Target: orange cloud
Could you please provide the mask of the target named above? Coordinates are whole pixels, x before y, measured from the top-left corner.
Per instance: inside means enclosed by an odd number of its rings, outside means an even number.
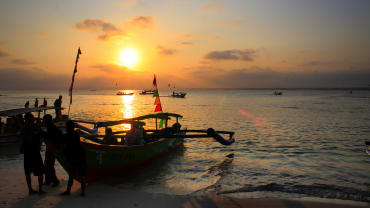
[[[100,40],[106,40],[113,36],[120,36],[125,35],[125,33],[111,23],[103,21],[104,20],[94,19],[85,19],[75,24],[75,28],[79,30],[87,31],[91,32],[95,32],[99,33],[98,38]]]
[[[172,49],[166,48],[162,46],[158,45],[160,46],[157,46],[158,52],[163,55],[173,55],[176,51],[176,49]]]
[[[138,16],[134,18],[129,22],[133,25],[138,26],[142,28],[149,28],[153,26],[154,24],[154,18],[151,16]]]
[[[249,61],[253,61],[257,51],[252,49],[239,50],[237,49],[231,49],[233,50],[216,51],[212,51],[208,53],[204,56],[205,59],[214,60],[236,60]]]
[[[182,45],[193,45],[193,42],[187,41],[183,41],[179,43]]]
[[[12,62],[11,63],[19,65],[31,65],[35,63],[30,61],[29,61],[25,59],[14,59],[10,61]]]

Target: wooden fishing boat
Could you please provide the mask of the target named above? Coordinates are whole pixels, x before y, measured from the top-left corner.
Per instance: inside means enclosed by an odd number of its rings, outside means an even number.
[[[183,92],[179,92],[173,91],[172,95],[170,96],[177,98],[185,98],[185,97],[187,93]]]
[[[149,129],[145,130],[144,137],[145,142],[139,145],[134,145],[130,146],[118,144],[107,145],[102,143],[99,137],[105,136],[90,132],[99,132],[95,130],[89,130],[85,127],[77,126],[81,131],[81,143],[86,153],[87,158],[86,177],[86,182],[92,182],[105,177],[141,166],[164,154],[173,150],[177,147],[183,144],[184,138],[214,137],[203,130],[189,130],[180,128],[178,121],[182,116],[178,114],[168,113],[158,113],[156,114],[150,114],[134,118],[116,121],[100,122],[74,121],[79,124],[82,123],[94,124],[94,128],[106,127],[122,124],[130,124],[137,127],[143,127],[145,124],[144,120],[155,119],[156,129]],[[61,151],[57,151],[56,158],[65,170],[69,170],[69,165]],[[113,133],[119,138],[125,140],[130,131],[119,131]],[[168,127],[168,122],[171,118],[175,118],[177,126]],[[158,120],[163,120],[164,125],[163,129],[158,129]],[[196,133],[203,133],[196,135],[186,135],[187,132]],[[220,133],[233,134],[233,132],[218,132]],[[226,140],[231,144],[234,140]],[[78,176],[76,179],[79,180]]]
[[[134,93],[132,92],[124,92],[120,91],[116,93],[116,95],[125,96],[134,95]]]
[[[142,95],[150,95],[154,94],[154,90],[144,90],[138,94]]]
[[[282,95],[284,93],[280,91],[274,91],[274,93],[272,94],[277,95]]]

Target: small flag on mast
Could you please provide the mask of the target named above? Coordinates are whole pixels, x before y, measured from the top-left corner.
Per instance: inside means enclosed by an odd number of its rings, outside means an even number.
[[[70,110],[70,106],[72,103],[72,94],[74,83],[75,75],[77,71],[77,65],[79,58],[80,54],[82,54],[81,49],[80,51],[80,47],[79,46],[78,50],[75,63],[74,69],[72,77],[72,80],[69,90],[70,101],[68,115]]]
[[[156,79],[156,77],[154,73],[153,85],[155,89],[153,95],[154,98],[155,96],[155,103],[154,103],[156,106],[154,112],[163,112],[162,109],[160,100],[159,95]]]

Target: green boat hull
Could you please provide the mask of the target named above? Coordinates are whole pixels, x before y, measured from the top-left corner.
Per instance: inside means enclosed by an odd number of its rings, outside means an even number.
[[[107,145],[95,143],[84,139],[80,140],[83,146],[87,156],[86,177],[86,182],[91,182],[131,169],[141,166],[183,144],[183,137],[184,133],[180,133],[178,138],[162,138],[157,141],[142,145],[134,146],[112,145]],[[59,162],[66,171],[69,170],[69,165],[65,158],[66,157],[60,151],[56,153],[56,157]],[[75,179],[80,180],[80,177]]]

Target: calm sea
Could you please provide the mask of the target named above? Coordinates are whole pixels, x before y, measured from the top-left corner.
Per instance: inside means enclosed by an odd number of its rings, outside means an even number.
[[[273,96],[271,90],[190,90],[185,99],[166,97],[160,97],[164,111],[178,113],[184,116],[181,122],[182,126],[191,129],[206,129],[211,127],[217,130],[235,131],[236,142],[231,146],[224,146],[209,139],[186,139],[184,146],[141,169],[105,180],[99,182],[120,188],[179,194],[197,194],[210,193],[252,197],[316,197],[370,201],[370,157],[366,155],[364,142],[370,140],[370,91],[354,91],[351,95],[348,90],[284,90],[282,96]],[[137,90],[135,96],[117,96],[115,91],[78,91],[74,92],[70,116],[76,119],[92,120],[97,121],[123,119],[152,113],[154,109],[154,98],[150,95],[139,95]],[[45,96],[51,106],[59,94],[63,95],[63,106],[68,108],[69,98],[66,91],[0,91],[0,106],[0,110],[22,107],[28,99],[32,105],[37,96],[41,102]],[[0,171],[9,168],[23,172],[23,155],[19,155],[16,148],[2,148],[0,155]],[[58,174],[62,177],[66,177],[65,171],[58,166]],[[160,91],[161,96],[169,95],[170,91]],[[117,129],[127,127],[118,125]]]

